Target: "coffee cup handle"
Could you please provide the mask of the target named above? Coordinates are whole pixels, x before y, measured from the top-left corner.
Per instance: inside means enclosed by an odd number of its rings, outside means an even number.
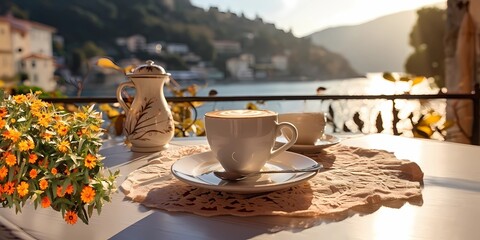
[[[281,130],[284,128],[290,129],[291,133],[292,131],[292,136],[290,139],[286,139],[289,141],[283,145],[275,150],[271,151],[270,159],[285,151],[293,145],[294,145],[297,139],[298,135],[298,133],[296,127],[292,124],[287,122],[277,123],[277,132],[276,136],[281,135]]]

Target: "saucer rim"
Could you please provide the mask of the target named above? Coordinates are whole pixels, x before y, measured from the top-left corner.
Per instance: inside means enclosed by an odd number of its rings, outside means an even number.
[[[323,139],[325,138],[319,139],[324,142],[328,142],[329,143],[316,144],[312,145],[298,144],[291,145],[296,147],[311,148],[321,147],[323,148],[331,146],[339,143],[340,141],[341,140],[337,137],[333,135],[328,134],[324,134],[324,136],[327,136],[331,139]]]
[[[198,157],[211,160],[206,160],[206,162],[213,162],[210,164],[220,164],[215,159],[211,159],[213,157],[211,150],[205,152],[199,153],[183,157],[174,162],[171,167],[171,172],[174,177],[183,182],[196,187],[200,187],[212,190],[219,191],[241,194],[246,194],[270,192],[295,186],[310,179],[316,175],[319,171],[311,172],[297,173],[293,174],[291,178],[283,182],[279,182],[266,184],[238,185],[226,185],[212,184],[201,179],[202,178],[197,177],[205,173],[195,176],[191,174],[195,170],[194,166],[190,171],[184,172],[174,168],[184,161],[193,161],[192,157]],[[285,151],[267,162],[268,163],[277,162],[282,163],[274,160],[280,157],[289,157],[284,155],[289,155],[295,159],[300,159],[303,161],[307,161],[313,165],[319,163],[309,157],[297,153]],[[300,160],[291,160],[295,162]],[[292,168],[294,165],[290,165]]]
[[[321,150],[337,144],[341,142],[341,139],[333,135],[329,134],[324,134],[324,136],[329,136],[327,137],[334,139],[332,140],[326,139],[323,141],[328,141],[328,143],[321,144],[317,145],[305,145],[295,144],[291,146],[288,150],[289,151],[300,153],[309,153],[318,152]],[[282,144],[285,142],[276,141],[276,144]]]

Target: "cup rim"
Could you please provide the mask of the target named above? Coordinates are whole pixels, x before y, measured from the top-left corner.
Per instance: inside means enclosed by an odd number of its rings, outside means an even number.
[[[260,118],[277,117],[278,115],[278,113],[270,110],[260,110],[238,109],[232,109],[230,110],[217,110],[208,112],[204,114],[205,118],[209,118],[226,119],[253,119]],[[211,115],[213,114],[221,112],[225,112],[226,111],[253,111],[264,112],[268,113],[268,115],[250,116],[239,116],[241,115],[233,116],[225,116]]]
[[[281,115],[318,115],[316,114],[321,115],[319,114],[327,115],[328,113],[321,111],[317,111],[319,112],[289,112],[281,113],[277,114],[280,116]]]

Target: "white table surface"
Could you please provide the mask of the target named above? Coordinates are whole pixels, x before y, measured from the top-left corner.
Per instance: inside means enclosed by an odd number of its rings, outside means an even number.
[[[293,218],[269,216],[261,217],[234,217],[230,216],[212,217],[203,217],[188,213],[177,213],[148,209],[137,203],[125,199],[121,192],[115,194],[112,202],[105,204],[101,216],[94,213],[88,226],[79,221],[75,226],[67,225],[58,212],[48,209],[35,209],[31,206],[26,207],[21,214],[15,214],[14,209],[0,209],[0,216],[18,226],[31,236],[38,239],[212,239],[354,239],[480,239],[480,146],[408,138],[379,134],[344,139],[341,144],[366,148],[382,149],[394,152],[398,159],[406,159],[417,162],[425,174],[422,194],[423,202],[421,206],[406,204],[399,208],[382,207],[371,214],[353,214],[344,220],[338,221],[304,218]],[[147,159],[154,158],[156,154],[146,154],[132,153],[121,144],[106,142],[101,152],[106,156],[105,164],[112,168],[119,168],[122,175],[118,180],[118,186],[129,173],[146,163]],[[205,139],[175,139],[171,144],[172,148],[183,145],[194,144],[206,144]],[[306,229],[287,227],[301,224],[314,224]],[[279,228],[287,228],[287,230],[271,232]]]

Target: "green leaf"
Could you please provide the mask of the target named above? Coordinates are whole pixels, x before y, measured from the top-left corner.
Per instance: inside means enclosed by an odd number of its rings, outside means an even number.
[[[102,210],[102,204],[103,203],[99,202],[96,204],[97,212],[97,214],[100,215]],[[98,200],[100,201],[102,200]]]
[[[88,217],[86,215],[85,210],[82,206],[82,208],[78,209],[77,215],[82,221],[83,222],[86,224],[88,224]]]
[[[88,215],[90,218],[93,214],[94,206],[95,205],[91,204],[89,205],[88,206]]]
[[[67,188],[69,184],[70,186],[71,181],[68,177],[63,183],[62,188],[62,195],[63,193],[64,195]]]

